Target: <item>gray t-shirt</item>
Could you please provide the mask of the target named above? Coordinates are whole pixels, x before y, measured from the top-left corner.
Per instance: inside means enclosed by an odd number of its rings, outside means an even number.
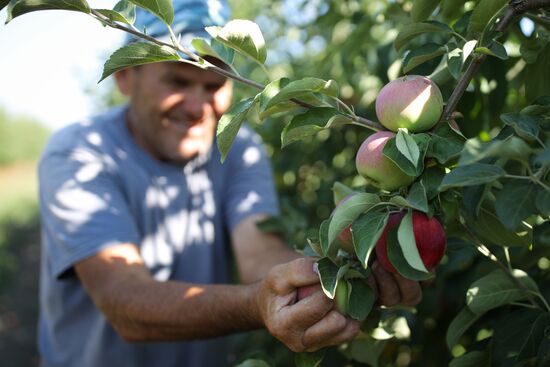
[[[116,366],[197,367],[226,365],[227,352],[224,338],[187,342],[127,343],[118,335],[94,305],[73,270],[73,264],[107,247],[123,243],[133,243],[139,246],[144,262],[154,278],[160,281],[173,280],[200,283],[228,283],[229,235],[241,220],[255,213],[277,214],[278,210],[271,169],[259,136],[246,127],[241,129],[224,164],[220,164],[220,155],[217,147],[182,166],[156,161],[135,143],[125,125],[126,108],[117,108],[104,115],[62,129],[51,138],[42,156],[39,167],[40,199],[42,226],[42,253],[40,291],[39,347],[43,366],[90,367]]]

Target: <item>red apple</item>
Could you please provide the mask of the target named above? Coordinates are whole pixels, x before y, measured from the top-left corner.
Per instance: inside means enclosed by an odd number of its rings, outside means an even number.
[[[413,231],[416,244],[419,254],[427,270],[431,271],[439,264],[445,252],[446,246],[446,242],[445,233],[439,221],[435,218],[430,218],[422,212],[413,211]],[[387,250],[387,235],[390,230],[398,226],[406,213],[401,212],[390,215],[388,222],[382,234],[375,247],[378,262],[389,272],[396,273],[397,271],[388,259]]]

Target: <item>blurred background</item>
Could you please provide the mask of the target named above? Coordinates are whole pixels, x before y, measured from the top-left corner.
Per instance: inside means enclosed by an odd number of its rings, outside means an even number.
[[[35,343],[38,286],[39,238],[36,191],[36,163],[45,142],[52,132],[88,115],[98,113],[124,100],[114,90],[110,78],[98,85],[103,63],[122,42],[122,32],[103,27],[85,15],[72,12],[48,11],[25,15],[4,26],[6,14],[3,10],[0,14],[0,223],[0,363],[3,367],[35,366],[38,361]],[[401,74],[402,57],[392,45],[401,25],[408,22],[412,1],[404,0],[229,0],[233,8],[233,18],[253,19],[263,31],[268,47],[268,76],[260,67],[237,58],[236,65],[242,75],[263,83],[285,76],[296,79],[308,76],[336,80],[340,87],[341,98],[361,116],[375,120],[373,103],[379,90],[385,83]],[[301,143],[295,143],[281,150],[280,132],[292,116],[274,116],[260,122],[255,114],[250,114],[251,125],[263,136],[272,159],[284,216],[268,225],[286,234],[289,245],[302,249],[308,237],[316,237],[319,224],[333,209],[331,186],[337,180],[349,186],[359,186],[365,183],[356,173],[354,163],[355,151],[370,131],[356,126],[321,132]],[[526,18],[522,27],[513,28],[504,44],[510,57],[506,62],[492,58],[487,61],[461,101],[458,109],[465,117],[458,122],[466,136],[491,136],[494,127],[501,125],[498,117],[502,111],[516,111],[536,96],[550,93],[550,83],[539,77],[550,65],[550,48],[532,36],[533,26]],[[405,313],[411,333],[403,332],[403,340],[382,342],[378,351],[366,351],[362,362],[376,365],[371,356],[382,354],[380,366],[439,366],[447,365],[452,355],[463,353],[465,348],[448,351],[444,342],[446,329],[451,319],[463,305],[466,290],[483,266],[469,248],[450,247],[452,261],[444,261],[435,284],[427,291],[416,315]],[[251,357],[260,357],[277,366],[290,366],[292,355],[264,332],[256,332],[236,336],[235,360]],[[443,0],[435,12],[439,20],[452,24],[466,11],[474,6],[476,2]],[[447,100],[455,83],[449,72],[434,75]],[[435,59],[412,70],[415,74],[428,75],[435,71],[440,61]],[[88,1],[94,8],[112,8],[116,1]],[[325,365],[339,365],[342,356],[330,351]],[[237,85],[236,100],[257,92]],[[520,55],[520,48],[533,50],[538,59]],[[426,41],[423,35],[414,42],[421,44]],[[431,41],[440,36],[429,35]]]

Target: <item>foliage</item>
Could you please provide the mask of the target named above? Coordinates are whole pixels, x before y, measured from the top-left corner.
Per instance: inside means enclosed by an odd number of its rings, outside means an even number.
[[[49,130],[34,119],[22,116],[14,116],[9,114],[4,110],[0,108],[0,166],[12,163],[18,161],[31,161],[37,159],[49,135]]]
[[[233,138],[246,117],[261,124],[255,127],[264,137],[272,157],[284,215],[263,225],[287,234],[289,241],[310,254],[317,254],[324,293],[332,297],[340,280],[352,284],[349,315],[364,320],[361,334],[353,342],[341,347],[337,358],[331,350],[324,355],[326,365],[343,364],[342,359],[371,365],[464,366],[546,365],[548,361],[550,318],[549,296],[550,215],[550,99],[548,63],[550,52],[548,12],[540,8],[522,9],[534,1],[481,0],[477,2],[419,0],[390,2],[365,0],[259,1],[253,6],[234,0],[241,17],[255,20],[264,36],[251,21],[210,30],[217,43],[210,43],[208,52],[220,52],[219,43],[234,50],[235,79],[258,89],[241,89],[239,101],[224,117],[218,129],[222,156],[229,151]],[[415,209],[437,217],[445,224],[448,246],[447,254],[416,312],[399,309],[369,309],[372,304],[362,285],[369,272],[371,248],[381,232],[378,227],[390,212]],[[358,146],[378,124],[361,116],[374,117],[373,104],[380,87],[407,71],[428,76],[439,85],[447,104],[441,122],[433,130],[415,135],[401,129],[383,151],[403,172],[417,179],[411,186],[388,192],[370,187],[356,172],[353,163]],[[432,277],[418,262],[418,254],[410,233],[410,222],[405,221],[388,236],[398,272],[420,279]],[[339,250],[334,241],[339,231],[352,223],[357,258]],[[169,23],[169,1],[142,1],[128,2],[148,9]],[[343,187],[355,194],[330,215],[334,206],[332,186],[336,194]],[[29,11],[58,6],[62,2],[51,0],[34,1]],[[106,17],[87,7],[82,11],[113,27],[113,17]],[[19,5],[17,16],[24,12],[26,0],[12,0],[8,8]],[[533,21],[533,33],[519,26],[520,17]],[[189,57],[202,67],[213,68],[207,61],[195,55]],[[317,357],[296,359],[300,365],[319,363]],[[154,62],[154,58],[141,57],[135,63]],[[550,6],[549,1],[538,1],[539,6]],[[120,56],[136,50],[121,49]],[[370,232],[364,223],[376,225]],[[109,62],[116,65],[116,52]]]

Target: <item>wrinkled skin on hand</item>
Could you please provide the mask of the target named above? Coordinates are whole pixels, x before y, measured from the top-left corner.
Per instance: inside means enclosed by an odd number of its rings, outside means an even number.
[[[265,279],[258,284],[259,288],[256,299],[260,316],[269,332],[294,352],[311,352],[328,346],[341,344],[354,338],[359,330],[359,322],[346,317],[334,309],[334,302],[325,296],[323,292],[315,292],[296,303],[297,288],[308,286],[319,282],[318,274],[313,270],[315,260],[311,258],[301,258],[291,262],[273,267]]]

